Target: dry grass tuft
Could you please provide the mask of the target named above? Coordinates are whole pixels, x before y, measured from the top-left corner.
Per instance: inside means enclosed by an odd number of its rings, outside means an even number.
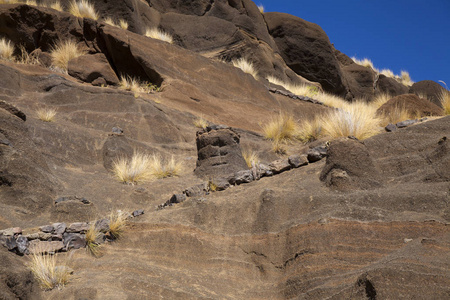
[[[263,126],[263,130],[265,138],[275,141],[285,142],[290,141],[296,138],[298,134],[298,126],[294,119],[292,115],[282,114],[281,113]]]
[[[201,128],[206,129],[206,128],[209,124],[207,120],[202,117],[204,116],[201,116],[197,118],[193,121],[194,126],[198,128]]]
[[[357,64],[365,67],[369,67],[373,69],[374,70],[376,70],[374,66],[372,61],[371,60],[367,58],[363,58],[362,60],[355,58],[357,57],[352,57],[351,59]]]
[[[79,1],[72,1],[69,6],[69,13],[77,17],[84,18],[90,18],[96,21],[99,17],[93,5],[89,1],[85,0],[81,0]]]
[[[26,0],[25,3],[27,5],[34,6],[38,6],[37,2],[34,0]]]
[[[67,266],[67,262],[57,265],[56,259],[56,255],[42,254],[32,254],[31,258],[31,262],[29,266],[36,279],[39,283],[42,288],[46,290],[50,290],[56,288],[61,288],[69,282],[70,277],[72,270]]]
[[[322,134],[322,123],[323,125],[322,117],[315,117],[314,119],[310,120],[305,120],[300,124],[299,129],[298,137],[301,141],[305,143],[314,141],[318,139]]]
[[[445,116],[446,115],[450,115],[450,91],[446,90],[443,90],[439,95],[439,100],[443,108]]]
[[[109,227],[110,234],[116,239],[120,238],[122,235],[125,228],[127,224],[127,214],[119,210],[118,211],[112,212],[109,216],[109,218],[108,218],[110,222]]]
[[[75,41],[71,40],[64,41],[60,40],[52,47],[51,52],[52,64],[56,69],[60,70],[65,73],[67,72],[68,64],[70,60],[85,54],[85,51],[79,49]]]
[[[20,44],[19,49],[21,53],[20,56],[16,58],[16,63],[23,64],[38,65],[40,64],[39,57],[35,54],[30,54],[28,53],[23,45],[21,45]]]
[[[142,182],[151,180],[152,176],[151,161],[152,161],[151,156],[140,152],[135,151],[133,155],[130,159],[123,157],[118,159],[113,162],[112,172],[119,181],[124,183],[133,185]]]
[[[60,2],[61,1],[57,0],[47,4],[47,7],[54,9],[61,12],[64,11],[63,7]]]
[[[391,99],[393,98],[390,94],[386,93],[381,93],[376,96],[370,104],[371,105],[375,108],[377,109],[387,102]]]
[[[403,70],[401,72],[400,81],[403,85],[410,86],[414,83],[411,79],[411,78],[408,72]]]
[[[44,107],[37,109],[37,111],[36,112],[39,119],[45,122],[53,122],[57,113],[57,110],[54,108],[45,108]]]
[[[119,19],[119,27],[125,30],[127,30],[129,26],[127,21],[123,19]]]
[[[17,0],[0,0],[0,4],[15,4],[22,3],[21,1]]]
[[[283,141],[274,140],[273,142],[272,140],[272,148],[271,150],[275,153],[281,155],[283,155],[287,153],[287,149],[285,143],[281,142]]]
[[[100,256],[101,252],[101,248],[100,244],[98,244],[97,240],[101,237],[101,233],[97,227],[95,226],[95,222],[92,222],[89,228],[86,232],[85,236],[86,244],[86,250],[91,254],[96,257]]]
[[[383,69],[378,73],[385,75],[386,77],[395,78],[395,74],[393,73],[394,72],[388,69]]]
[[[404,105],[402,106],[397,105],[392,109],[381,114],[380,117],[381,120],[380,125],[385,126],[390,123],[395,124],[399,122],[411,119],[415,119],[414,118],[419,115],[416,113],[412,113],[408,110],[406,109]]]
[[[244,148],[242,152],[243,157],[246,162],[247,166],[250,168],[252,168],[253,163],[255,165],[259,163],[260,161],[258,156],[256,152],[250,149],[246,148]]]
[[[171,156],[171,158],[167,160],[163,160],[159,155],[154,154],[151,159],[150,165],[151,173],[155,178],[160,179],[170,177],[178,176],[182,170],[182,166],[181,162],[177,162],[174,157],[175,156]]]
[[[10,60],[14,60],[13,54],[14,52],[14,44],[10,41],[5,38],[1,38],[0,41],[0,59]]]
[[[260,12],[260,13],[264,13],[264,7],[262,4],[257,6]]]
[[[135,93],[148,93],[161,91],[159,87],[148,82],[138,80],[138,79],[127,75],[125,76],[122,75],[120,78],[119,87],[121,89],[134,92]]]
[[[148,28],[145,33],[145,36],[155,39],[161,40],[162,41],[167,42],[171,44],[173,43],[173,37],[169,34],[157,28]]]
[[[331,112],[322,119],[322,123],[324,134],[333,138],[342,137],[353,136],[361,140],[365,139],[378,133],[380,120],[375,115],[375,109],[371,106],[364,103],[353,103],[344,109],[338,109]]]
[[[258,74],[253,64],[247,60],[243,58],[239,58],[241,59],[234,60],[233,59],[232,64],[236,67],[241,69],[242,71],[251,75],[256,79],[258,76]]]
[[[107,17],[103,19],[103,22],[111,26],[113,26],[117,27],[117,26],[111,17]]]

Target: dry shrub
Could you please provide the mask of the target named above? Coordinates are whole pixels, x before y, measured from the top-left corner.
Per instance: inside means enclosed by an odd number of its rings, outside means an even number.
[[[351,103],[353,104],[344,109],[338,109],[331,112],[326,116],[324,116],[322,123],[324,134],[333,138],[342,137],[353,136],[361,140],[365,139],[378,133],[380,120],[376,117],[374,108],[364,103]]]
[[[0,59],[10,60],[14,60],[13,54],[14,52],[14,44],[10,41],[5,38],[1,38],[0,41]]]
[[[131,158],[122,157],[117,159],[113,162],[112,171],[114,175],[119,181],[124,183],[133,185],[138,183],[147,181],[151,180],[152,176],[152,172],[151,165],[152,159],[149,155],[136,151],[135,151]]]
[[[252,62],[250,62],[247,60],[243,58],[239,58],[241,59],[233,60],[232,62],[233,66],[234,66],[241,69],[242,71],[251,75],[256,79],[258,75],[258,74]]]
[[[194,126],[198,128],[201,128],[206,129],[206,128],[209,124],[207,120],[202,117],[204,116],[201,116],[197,118],[193,121]]]
[[[17,0],[0,0],[0,4],[15,4],[22,3],[21,1]]]
[[[341,108],[345,109],[346,107],[350,105],[350,103],[338,96],[333,95],[325,92],[320,92],[313,98],[321,102],[325,105],[331,107],[337,108]]]
[[[127,224],[127,214],[119,210],[117,211],[113,211],[109,216],[109,231],[112,237],[116,239],[120,238],[122,235],[125,228]]]
[[[84,18],[90,18],[94,20],[97,20],[99,16],[95,10],[94,6],[89,1],[85,0],[82,0],[78,1],[72,1],[69,6],[69,13],[77,17]]]
[[[171,158],[167,160],[163,160],[159,155],[154,154],[151,159],[150,165],[151,173],[155,178],[160,179],[168,177],[172,177],[177,176],[179,175],[182,169],[182,165],[181,162],[177,162],[174,157],[175,156],[171,156]]]
[[[307,143],[307,142],[311,142],[318,139],[322,134],[322,123],[323,125],[322,117],[317,117],[317,115],[314,119],[310,120],[305,120],[300,123],[298,137],[301,141]]]
[[[68,64],[70,60],[85,54],[85,51],[79,49],[75,41],[71,40],[66,40],[64,41],[60,40],[52,47],[51,52],[52,64],[56,69],[61,71],[65,73],[67,72]]]
[[[387,77],[391,78],[395,78],[395,74],[389,69],[382,69],[380,72],[380,74],[382,74],[386,76]]]
[[[123,19],[119,19],[119,27],[125,30],[127,30],[129,25],[128,26],[128,22],[127,21]]]
[[[31,257],[31,261],[29,266],[34,276],[39,283],[42,288],[46,290],[50,290],[56,288],[61,288],[68,283],[72,271],[67,265],[67,260],[61,264],[57,264],[56,255],[45,254],[41,253],[34,253]]]
[[[173,44],[173,37],[169,34],[157,28],[147,28],[146,33],[145,31],[145,36],[155,39],[156,39],[166,42]]]
[[[57,110],[54,108],[45,108],[44,107],[37,109],[37,111],[36,112],[39,119],[45,122],[53,122],[55,117],[57,113]]]
[[[99,243],[97,242],[100,237],[101,237],[101,233],[97,227],[95,226],[95,222],[92,222],[89,228],[86,232],[85,234],[86,246],[86,250],[91,254],[96,257],[98,257],[101,253],[101,247]]]
[[[250,149],[246,148],[244,148],[242,152],[243,157],[246,162],[247,166],[250,168],[252,168],[253,164],[255,165],[259,163],[259,158],[256,152]]]
[[[266,78],[267,80],[272,83],[283,87],[294,94],[301,96],[313,97],[318,94],[318,88],[315,86],[310,86],[303,84],[294,84],[285,82],[273,76],[267,76]]]

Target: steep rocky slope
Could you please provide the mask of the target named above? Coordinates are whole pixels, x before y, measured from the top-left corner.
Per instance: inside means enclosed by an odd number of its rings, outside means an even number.
[[[368,100],[381,90],[390,90],[392,94],[421,93],[431,85],[423,83],[409,88],[356,64],[333,47],[320,27],[295,17],[275,13],[261,14],[252,1],[129,1],[93,2],[101,14],[125,19],[130,23],[129,31],[47,8],[22,5],[0,5],[0,35],[32,51],[39,48],[43,66],[18,64],[0,59],[0,229],[15,227],[30,228],[55,222],[90,221],[117,209],[129,211],[144,209],[146,213],[130,223],[121,239],[105,246],[101,257],[95,258],[82,249],[57,255],[70,257],[75,278],[61,290],[41,291],[26,265],[29,260],[0,247],[0,299],[410,299],[448,299],[450,295],[449,171],[450,159],[449,147],[450,117],[431,118],[425,122],[372,137],[362,142],[350,138],[289,145],[289,154],[303,154],[310,148],[326,143],[329,156],[324,160],[270,177],[187,200],[160,210],[155,209],[176,193],[205,181],[194,174],[197,156],[195,119],[200,115],[212,123],[232,126],[240,136],[240,145],[256,150],[262,162],[268,163],[278,158],[262,135],[261,126],[274,116],[287,111],[300,121],[334,109],[272,92],[264,76],[271,75],[297,83],[305,82],[350,99],[364,95]],[[168,157],[173,156],[184,164],[180,176],[132,185],[119,183],[110,172],[111,161],[120,154],[130,155],[136,149]],[[56,39],[74,39],[87,54],[69,63],[69,75],[48,69],[49,50]],[[123,73],[161,86],[161,91],[149,94],[119,90],[115,83]],[[216,58],[230,59],[242,56],[253,60],[260,71],[259,80]],[[146,27],[159,26],[174,36],[174,45],[143,36]],[[41,122],[35,112],[41,107],[57,108],[55,122]],[[64,196],[87,198],[89,202],[55,200]],[[123,135],[112,134],[112,127],[123,128]],[[418,98],[410,95],[394,99]],[[310,54],[318,59],[309,61]]]

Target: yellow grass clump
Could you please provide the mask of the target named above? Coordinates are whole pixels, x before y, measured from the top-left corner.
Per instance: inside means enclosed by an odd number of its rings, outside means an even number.
[[[129,25],[128,26],[128,22],[127,21],[123,19],[119,19],[119,27],[125,30],[127,30]]]
[[[31,257],[31,261],[29,266],[34,276],[39,283],[40,287],[46,290],[50,290],[56,288],[61,288],[69,282],[70,276],[72,274],[72,270],[67,266],[67,262],[62,263],[57,265],[56,255],[44,254],[38,253],[34,253]]]
[[[316,116],[314,119],[310,120],[305,120],[300,123],[299,128],[298,138],[303,142],[308,143],[306,142],[311,142],[318,139],[322,134],[322,126],[323,122],[321,116]]]
[[[45,122],[53,122],[57,113],[57,110],[54,108],[45,108],[44,107],[37,109],[37,111],[36,112],[39,119]]]
[[[364,103],[353,103],[345,108],[335,110],[329,113],[328,115],[323,117],[322,126],[324,134],[333,138],[342,137],[353,136],[361,140],[365,139],[378,133],[380,120],[375,115],[375,109],[371,106]]]
[[[381,93],[376,96],[370,104],[371,105],[375,108],[377,109],[387,102],[391,99],[393,98],[390,94],[386,93]]]
[[[402,106],[398,105],[394,107],[394,108],[384,112],[380,115],[381,122],[380,123],[381,126],[385,126],[390,123],[395,124],[399,122],[411,119],[415,119],[414,118],[419,115],[417,113],[413,113],[406,109],[404,105]]]
[[[255,164],[255,165],[259,163],[259,158],[256,152],[250,149],[246,148],[244,148],[242,152],[243,157],[246,162],[247,166],[252,169],[252,165]]]
[[[372,61],[369,59],[368,58],[358,59],[355,57],[350,58],[357,64],[365,67],[369,67],[373,69],[374,70],[376,70],[374,66]]]
[[[22,3],[21,1],[17,0],[0,0],[0,4],[15,4]]]
[[[160,179],[168,177],[172,177],[177,176],[181,173],[182,166],[181,162],[177,162],[173,156],[169,159],[168,160],[164,160],[158,155],[154,154],[151,159],[150,165],[151,171],[151,173],[155,178]]]
[[[27,5],[34,6],[38,6],[37,2],[34,0],[26,0],[25,3]]]
[[[241,58],[232,61],[233,66],[234,66],[241,69],[242,71],[251,75],[256,79],[258,75],[258,74],[253,64],[247,60],[243,58]]]
[[[64,10],[59,0],[58,0],[51,2],[47,4],[47,7],[54,9],[61,12]]]
[[[75,41],[71,40],[64,40],[66,41],[59,40],[53,47],[51,50],[52,65],[57,69],[63,72],[67,73],[68,64],[70,60],[85,54],[85,51],[79,49]]]
[[[264,13],[264,7],[262,4],[257,6],[260,12],[260,13]]]
[[[10,60],[14,60],[13,54],[14,52],[14,44],[10,41],[5,38],[1,38],[0,41],[0,59]]]
[[[120,238],[122,235],[125,228],[127,224],[127,214],[119,210],[117,211],[113,211],[109,216],[109,231],[112,236],[116,239]]]
[[[131,158],[122,157],[117,159],[113,162],[112,171],[115,177],[121,182],[132,185],[136,184],[140,182],[149,181],[152,177],[151,160],[151,156],[137,151],[135,151]]]
[[[202,117],[204,116],[201,116],[197,118],[193,121],[194,126],[198,128],[201,128],[206,129],[206,128],[209,124],[207,120]]]
[[[123,19],[119,19],[119,23],[117,25],[111,17],[107,17],[103,19],[103,22],[111,26],[118,27],[119,29],[119,27],[125,30],[127,30],[129,25],[127,21]]]
[[[154,91],[159,92],[160,88],[148,82],[142,81],[136,78],[127,75],[125,76],[121,75],[119,84],[119,88],[124,90],[131,91],[137,93],[150,93]]]
[[[103,22],[111,26],[113,26],[117,27],[117,26],[111,17],[107,17],[103,19]]]
[[[443,108],[445,116],[446,115],[450,115],[450,91],[446,90],[443,90],[439,95],[439,100]]]
[[[35,54],[30,54],[28,53],[23,45],[21,45],[20,44],[19,49],[21,53],[20,56],[16,58],[16,63],[23,64],[38,65],[40,64],[39,57]]]
[[[402,69],[400,77],[400,81],[403,85],[410,86],[414,83],[411,79],[411,78],[408,72],[403,70]]]
[[[295,139],[298,133],[298,126],[293,117],[293,116],[286,114],[281,114],[281,113],[263,126],[263,130],[265,138],[276,141],[283,141],[281,142],[289,141]]]
[[[86,246],[86,250],[91,254],[96,257],[100,255],[101,251],[100,244],[98,244],[97,240],[101,237],[101,233],[97,227],[95,226],[95,222],[92,222],[89,228],[86,232],[85,234]]]
[[[96,21],[99,17],[93,5],[89,1],[85,0],[81,0],[79,1],[72,1],[69,6],[69,13],[77,17],[84,18],[90,18]]]
[[[173,43],[173,37],[169,34],[155,27],[153,28],[147,28],[146,33],[145,31],[145,36],[155,39],[161,40],[162,41],[167,42],[171,44]]]

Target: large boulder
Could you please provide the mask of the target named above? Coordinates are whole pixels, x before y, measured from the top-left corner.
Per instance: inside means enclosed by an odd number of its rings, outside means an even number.
[[[424,97],[436,105],[442,107],[442,104],[440,103],[439,96],[442,93],[446,91],[441,85],[431,80],[425,80],[414,83],[411,87],[410,86],[409,93],[419,95],[417,96]]]
[[[340,95],[345,96],[346,90],[343,82],[340,68],[337,60],[334,54],[334,50],[326,34],[318,24],[311,23],[297,17],[288,14],[271,12],[263,14],[265,19],[270,33],[274,39],[283,58],[288,66],[298,74],[312,81],[319,82],[325,91]]]
[[[112,69],[105,55],[101,53],[99,53],[92,55],[86,55],[80,56],[69,61],[68,68],[68,73],[72,76],[81,80],[85,82],[91,83],[98,86],[107,85],[116,85],[120,82],[118,78]]]
[[[240,135],[230,127],[222,126],[213,126],[197,132],[197,147],[198,155],[197,166],[194,172],[198,176],[203,178],[212,179],[223,177],[248,168],[246,163],[242,155],[240,144]]]
[[[353,139],[343,138],[331,142],[328,149],[326,163],[320,174],[320,180],[326,183],[330,187],[334,189],[347,191],[357,189],[367,189],[381,186],[381,178],[378,170],[373,161],[369,152],[363,144]]]
[[[438,106],[423,98],[419,98],[416,94],[405,94],[403,95],[397,96],[391,99],[380,107],[377,111],[377,114],[386,114],[395,109],[396,108],[404,108],[409,111],[409,113],[413,115],[424,116],[439,116],[443,115],[443,110]]]

